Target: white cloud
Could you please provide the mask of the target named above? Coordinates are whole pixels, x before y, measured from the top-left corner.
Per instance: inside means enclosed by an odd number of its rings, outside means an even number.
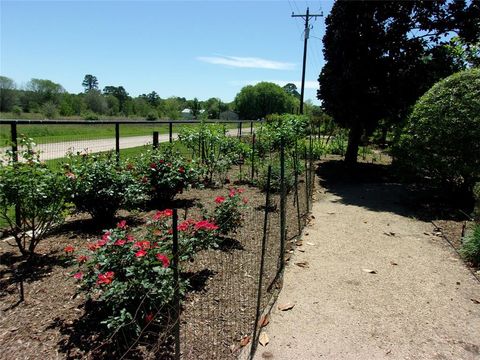
[[[235,86],[255,85],[256,84],[263,81],[267,82],[271,82],[283,87],[284,86],[289,83],[292,83],[297,86],[298,90],[299,91],[300,91],[301,85],[301,81],[296,81],[274,80],[242,80],[240,81],[232,81],[231,84]],[[319,85],[318,81],[305,81],[305,89],[318,89]]]
[[[232,67],[245,68],[273,69],[274,70],[292,70],[295,68],[295,64],[292,63],[282,62],[252,57],[223,56],[214,56],[212,57],[197,57],[198,60],[209,63],[219,65],[223,65]]]

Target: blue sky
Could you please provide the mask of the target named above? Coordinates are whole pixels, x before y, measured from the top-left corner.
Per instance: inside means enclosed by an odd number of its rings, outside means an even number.
[[[101,90],[107,85],[122,86],[133,96],[155,91],[163,98],[173,96],[196,97],[202,100],[217,96],[224,101],[231,101],[243,86],[261,81],[271,81],[282,85],[293,81],[300,89],[303,47],[303,19],[291,17],[291,12],[304,13],[309,5],[311,13],[330,12],[332,1],[134,1],[1,1],[0,74],[12,78],[20,87],[32,78],[48,79],[61,84],[68,92],[77,93],[83,91],[81,83],[85,74],[94,74],[98,79]],[[319,103],[316,99],[317,78],[323,64],[321,39],[324,33],[324,17],[314,20],[309,42],[305,97]]]

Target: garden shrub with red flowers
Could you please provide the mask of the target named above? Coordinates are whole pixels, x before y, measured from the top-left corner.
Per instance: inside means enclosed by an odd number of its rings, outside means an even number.
[[[200,167],[193,161],[188,161],[178,153],[175,153],[173,149],[168,148],[161,150],[156,150],[148,151],[142,155],[138,162],[138,174],[145,190],[153,201],[159,203],[172,200],[178,192],[180,193],[189,188],[198,184],[202,171]]]
[[[227,196],[218,196],[215,200],[216,206],[213,212],[212,219],[218,227],[218,232],[223,235],[233,232],[236,232],[243,222],[242,210],[245,208],[248,201],[245,197],[242,197],[243,189],[239,189],[231,188]]]
[[[173,273],[170,264],[172,256],[170,244],[136,239],[128,233],[128,228],[125,221],[121,221],[116,228],[104,232],[102,238],[95,242],[89,243],[86,250],[75,256],[80,269],[72,276],[81,282],[81,289],[87,292],[91,298],[99,302],[100,306],[108,316],[100,322],[110,330],[116,330],[121,329],[125,332],[132,332],[137,335],[147,324],[145,318],[153,315],[159,322],[166,313],[164,308],[172,301],[175,287]],[[185,288],[184,283],[179,283],[181,291]]]
[[[175,283],[171,266],[173,237],[172,224],[172,210],[168,209],[163,211],[158,211],[148,223],[145,235],[138,239],[128,233],[128,228],[125,221],[118,223],[116,228],[105,232],[99,241],[89,243],[86,250],[76,255],[71,247],[65,247],[65,252],[75,257],[80,269],[72,276],[81,282],[81,288],[97,301],[107,316],[102,322],[110,330],[115,331],[119,329],[137,334],[151,322],[162,323],[162,319],[168,319],[169,305],[173,299],[175,286],[179,286],[180,292],[184,293],[187,283],[186,279],[180,279],[179,284]],[[179,260],[192,259],[196,252],[215,245],[218,238],[218,227],[212,221],[188,219],[178,224]]]

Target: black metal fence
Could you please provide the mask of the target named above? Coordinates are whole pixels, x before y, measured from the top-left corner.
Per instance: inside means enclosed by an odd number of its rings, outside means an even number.
[[[179,262],[176,248],[177,218],[186,217],[187,208],[175,208],[172,230],[174,235],[173,259],[172,264],[177,292],[174,300],[167,309],[157,309],[165,320],[161,328],[145,328],[133,344],[148,348],[149,353],[157,358],[192,359],[221,359],[236,358],[241,354],[246,357],[253,357],[257,344],[263,315],[267,314],[282,285],[282,276],[289,252],[294,248],[296,239],[301,233],[310,211],[312,194],[314,186],[314,170],[311,151],[311,137],[306,139],[306,144],[301,148],[296,144],[287,148],[281,143],[279,148],[269,150],[261,156],[262,139],[256,135],[256,128],[262,123],[252,122],[231,122],[225,122],[231,136],[237,136],[252,149],[248,159],[240,159],[233,170],[246,183],[251,184],[263,177],[263,191],[256,190],[257,202],[245,211],[243,225],[220,249],[204,250],[197,254],[194,262]],[[102,140],[112,149],[88,147],[92,152],[115,150],[118,157],[128,156],[125,137],[122,137],[122,127],[131,137],[140,136],[145,137],[145,143],[137,146],[150,148],[159,146],[163,142],[174,143],[177,138],[176,127],[199,123],[194,121],[120,122],[87,124],[80,122],[4,121],[0,122],[2,131],[8,130],[11,143],[12,150],[18,151],[18,134],[29,131],[28,126],[86,126],[112,135]],[[59,137],[42,136],[43,154],[52,154],[48,161],[64,157],[64,143],[75,146],[92,137],[98,138],[94,131],[68,135],[68,140],[60,141]],[[189,280],[190,287],[185,296],[180,299],[179,287],[181,278]],[[122,358],[132,358],[136,356],[134,346],[125,351]],[[179,147],[181,153],[192,156],[191,150]],[[272,170],[274,158],[278,160],[279,169]],[[126,126],[143,127],[133,130]],[[203,152],[197,151],[200,158]]]

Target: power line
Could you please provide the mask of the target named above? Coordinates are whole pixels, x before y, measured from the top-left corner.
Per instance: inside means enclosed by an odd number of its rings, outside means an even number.
[[[316,19],[318,17],[323,17],[323,13],[319,14],[309,14],[309,7],[307,7],[306,14],[302,14],[296,15],[292,13],[291,17],[301,17],[305,22],[305,31],[304,46],[303,61],[302,76],[301,89],[300,110],[300,114],[303,114],[304,90],[305,86],[305,73],[306,67],[307,51],[307,47],[310,29],[309,22],[310,18]]]

